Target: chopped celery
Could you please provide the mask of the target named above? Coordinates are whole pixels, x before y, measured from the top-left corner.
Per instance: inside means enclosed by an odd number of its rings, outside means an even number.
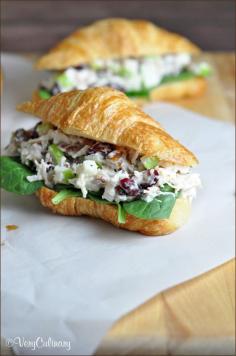
[[[81,197],[82,195],[80,191],[78,189],[78,191],[66,189],[62,190],[58,193],[52,198],[52,202],[55,206],[56,205],[60,203],[67,198],[72,197]]]
[[[158,158],[156,157],[146,157],[142,159],[143,164],[146,169],[150,169],[155,168],[158,164]]]
[[[151,54],[149,55],[145,55],[144,58],[149,59],[155,59],[160,58],[160,55]]]
[[[124,67],[119,67],[121,68],[114,73],[121,77],[130,78],[132,76],[132,72],[126,68]]]
[[[49,123],[45,122],[46,123],[42,122],[44,123],[39,124],[36,129],[36,130],[40,137],[41,136],[47,134],[48,131],[53,128],[53,125]]]
[[[188,71],[184,71],[176,75],[171,75],[163,77],[159,85],[160,86],[164,84],[166,84],[183,80],[191,79],[192,78],[197,77],[197,74],[193,73],[195,72]],[[147,98],[152,90],[158,86],[147,88],[144,87],[144,86],[138,91],[132,91],[126,92],[126,95],[129,97],[142,97]]]
[[[63,172],[64,178],[65,183],[68,183],[71,178],[72,180],[75,176],[74,172],[70,169],[68,169]]]
[[[47,90],[43,89],[39,89],[39,95],[41,99],[48,99],[52,96]]]
[[[198,70],[196,72],[197,75],[200,76],[206,77],[212,74],[212,68],[206,63],[200,63],[199,66]]]
[[[118,221],[120,224],[124,224],[126,221],[126,212],[122,205],[118,203],[117,205],[118,211]]]
[[[53,159],[55,164],[60,164],[61,160],[64,155],[62,151],[60,150],[56,144],[51,144],[49,147],[49,151]]]
[[[56,77],[56,80],[58,84],[62,87],[67,88],[73,86],[73,82],[69,79],[66,73],[65,72],[61,74]]]
[[[96,161],[96,163],[97,167],[101,169],[102,167],[102,163]]]
[[[96,61],[94,61],[90,63],[90,67],[94,70],[97,71],[102,69],[102,64],[98,61],[94,60]]]

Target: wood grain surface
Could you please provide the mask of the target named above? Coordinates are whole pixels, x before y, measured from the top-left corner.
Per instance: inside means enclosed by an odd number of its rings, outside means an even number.
[[[233,50],[235,47],[235,0],[229,0],[153,0],[62,0],[58,1],[52,0],[1,0],[1,46],[3,51],[46,51],[57,42],[76,28],[86,25],[96,20],[109,17],[115,17],[138,18],[147,19],[171,31],[187,36],[204,50]]]
[[[161,293],[132,312],[122,318],[116,323],[105,337],[95,355],[231,355],[235,355],[235,261],[233,260],[224,265],[190,281],[177,286]],[[202,55],[203,59],[208,61],[214,67],[214,74],[209,80],[209,85],[205,96],[199,98],[182,100],[174,103],[181,106],[213,118],[227,122],[234,122],[235,118],[235,55],[231,53],[219,53],[215,54],[207,53]]]

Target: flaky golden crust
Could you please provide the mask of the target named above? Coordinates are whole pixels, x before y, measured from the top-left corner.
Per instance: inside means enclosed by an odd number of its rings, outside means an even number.
[[[206,79],[202,78],[192,78],[194,79],[182,80],[184,81],[175,82],[163,85],[160,86],[152,90],[148,98],[136,97],[131,98],[135,103],[141,107],[151,102],[162,101],[173,101],[184,98],[201,96],[205,92],[207,87],[207,83]],[[40,98],[36,91],[33,96],[32,100],[40,100]]]
[[[37,90],[35,90],[32,95],[32,101],[38,101],[42,100],[42,99],[39,94],[39,91]]]
[[[48,53],[40,58],[37,63],[37,69],[59,70],[84,63],[88,63],[96,59],[124,58],[130,56],[136,56],[134,57],[149,55],[170,53],[185,52],[194,54],[199,52],[199,48],[187,39],[177,34],[169,32],[156,26],[150,22],[143,20],[111,19],[104,19],[96,22],[86,27],[77,30],[62,41]]]
[[[192,166],[197,163],[196,157],[188,150],[178,142],[171,137],[163,128],[137,106],[124,94],[111,88],[100,87],[98,88],[91,88],[84,91],[73,91],[56,95],[47,100],[43,100],[34,102],[27,102],[18,106],[18,110],[33,114],[61,129],[64,133],[84,137],[95,140],[109,143],[133,149],[143,156],[157,156],[161,161],[179,165]]]
[[[159,220],[149,220],[139,219],[131,215],[127,215],[126,222],[125,224],[118,224],[117,207],[113,205],[103,204],[88,199],[80,198],[68,198],[57,205],[54,205],[51,200],[56,194],[56,192],[47,188],[43,187],[36,193],[42,205],[50,209],[55,213],[64,215],[75,216],[85,215],[102,219],[120,228],[139,232],[145,235],[153,236],[164,235],[171,233],[185,224],[188,219],[190,212],[190,204],[188,200],[184,199],[177,199],[169,219]]]
[[[145,100],[136,101],[137,104],[142,105],[148,102],[157,101],[168,101],[175,100],[183,98],[192,97],[196,97],[202,95],[205,91],[207,87],[207,81],[203,78],[194,78],[190,79],[172,83],[159,86],[151,91],[150,96],[147,100],[143,99]]]

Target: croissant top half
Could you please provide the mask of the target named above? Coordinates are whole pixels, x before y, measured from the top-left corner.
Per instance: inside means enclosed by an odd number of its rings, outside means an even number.
[[[92,88],[82,91],[77,90],[56,95],[46,100],[42,100],[35,102],[26,102],[18,106],[18,110],[38,116],[44,121],[49,122],[67,134],[75,135],[95,140],[109,143],[133,149],[143,156],[157,156],[163,163],[192,166],[197,163],[196,157],[188,150],[177,141],[172,138],[159,124],[146,114],[137,106],[124,94],[112,88],[100,87],[98,88]]]
[[[199,48],[187,39],[177,34],[167,31],[156,26],[150,22],[142,20],[135,20],[119,19],[109,19],[101,20],[83,28],[77,30],[63,40],[46,54],[39,59],[36,66],[39,69],[52,69],[57,70],[64,69],[70,66],[75,66],[84,63],[88,63],[96,59],[101,59],[122,58],[130,56],[138,57],[148,55],[184,52],[189,53],[199,53]]]

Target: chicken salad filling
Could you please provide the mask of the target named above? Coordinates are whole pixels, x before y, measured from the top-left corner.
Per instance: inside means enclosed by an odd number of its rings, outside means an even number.
[[[210,67],[206,62],[196,63],[193,62],[191,55],[184,53],[179,54],[170,54],[159,56],[149,56],[137,58],[133,57],[123,59],[95,60],[91,63],[68,68],[64,71],[56,74],[51,78],[41,83],[39,89],[39,95],[43,100],[59,93],[78,89],[83,90],[92,87],[108,86],[122,91],[131,97],[139,97],[141,96],[148,97],[151,90],[156,87],[170,82],[190,79],[196,77],[205,77],[209,75],[211,71]]]
[[[20,129],[14,132],[7,148],[8,155],[18,158],[21,163],[32,171],[26,178],[29,183],[42,181],[44,185],[52,189],[61,186],[60,190],[69,188],[81,192],[82,198],[89,198],[92,193],[95,197],[110,203],[126,203],[140,201],[151,203],[157,199],[175,199],[182,196],[191,200],[196,196],[197,188],[201,186],[200,176],[196,173],[192,173],[190,167],[176,166],[162,167],[159,163],[157,157],[143,157],[133,150],[77,136],[67,135],[50,124],[39,122],[33,129],[29,130]]]

